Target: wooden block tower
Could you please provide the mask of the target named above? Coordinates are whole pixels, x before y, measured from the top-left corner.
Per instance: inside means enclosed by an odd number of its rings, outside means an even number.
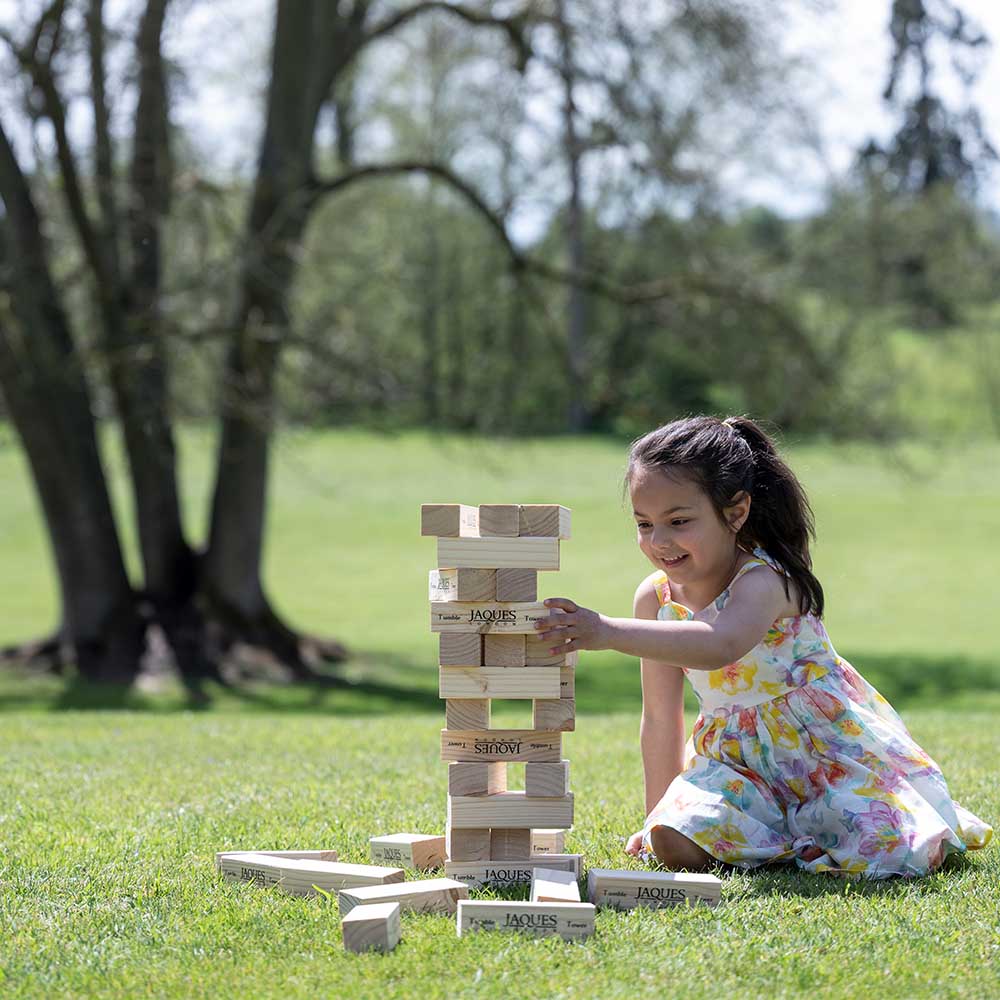
[[[573,797],[569,789],[568,762],[562,758],[562,733],[575,729],[574,654],[550,654],[553,642],[538,640],[533,623],[550,615],[537,596],[537,571],[559,569],[559,541],[570,536],[570,510],[558,505],[483,504],[477,507],[459,504],[424,504],[421,510],[421,534],[438,537],[437,569],[430,571],[431,630],[439,634],[439,691],[446,704],[446,725],[441,735],[441,758],[448,763],[448,799],[445,874],[473,886],[530,883],[534,867],[580,873],[580,855],[533,851],[532,830],[545,829],[549,846],[551,833],[573,825]],[[491,729],[491,699],[532,699],[534,728],[527,730]],[[507,763],[525,762],[525,791],[508,791]]]

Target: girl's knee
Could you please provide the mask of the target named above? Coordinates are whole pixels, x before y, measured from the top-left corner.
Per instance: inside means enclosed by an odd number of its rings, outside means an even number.
[[[673,828],[665,826],[657,826],[650,833],[650,841],[653,851],[662,865],[670,869],[704,870],[716,863],[711,856],[691,840]]]

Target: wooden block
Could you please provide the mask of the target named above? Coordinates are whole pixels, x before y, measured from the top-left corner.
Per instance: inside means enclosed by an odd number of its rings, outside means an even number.
[[[575,698],[575,669],[572,667],[562,667],[559,672],[560,674],[560,699]]]
[[[264,851],[226,851],[218,852],[215,857],[217,869],[222,870],[222,858],[237,858],[243,855],[251,854],[282,858],[301,860],[317,860],[333,862],[338,861],[338,852],[334,850],[306,850],[298,851],[294,850],[282,851],[262,850]]]
[[[248,881],[253,881],[266,886],[275,885],[287,892],[299,895],[314,895],[317,887],[329,892],[361,885],[383,884],[403,881],[406,875],[401,868],[381,866],[348,864],[313,860],[288,859],[258,854],[221,859],[222,872],[228,877]]]
[[[409,833],[401,833],[371,837],[369,841],[371,858],[374,862],[410,867],[423,870],[442,867],[445,859],[445,836]]]
[[[439,697],[446,699],[466,699],[479,698],[523,700],[537,698],[559,698],[560,680],[558,672],[547,668],[483,667],[441,667],[439,673]]]
[[[422,504],[421,509],[421,536],[456,537],[478,537],[478,507],[459,504]]]
[[[483,636],[475,633],[440,633],[439,637],[439,664],[449,666],[480,666],[483,662]]]
[[[551,504],[534,504],[532,505],[520,505],[519,535],[523,537],[555,537],[561,539],[571,538],[571,511],[563,506]]]
[[[574,802],[572,793],[557,797],[529,797],[520,791],[508,791],[492,796],[449,796],[449,820],[452,828],[512,828],[553,827],[566,828],[572,826]]]
[[[533,873],[531,885],[530,900],[534,902],[580,902],[580,895],[578,881],[572,873],[549,869],[540,869],[536,868]],[[371,892],[371,889],[353,890],[359,892]]]
[[[429,571],[428,599],[433,602],[495,602],[497,598],[497,571],[493,569],[480,569],[463,568],[459,569],[435,569]]]
[[[542,856],[532,856],[528,861],[500,862],[487,861],[471,862],[446,862],[445,871],[448,876],[465,883],[471,888],[501,888],[530,882],[534,870],[538,868],[563,870],[573,872],[576,878],[580,876],[582,868],[582,856],[578,854],[554,854]]]
[[[490,860],[491,836],[489,828],[475,829],[453,829],[449,823],[446,836],[447,840],[447,862],[477,862]]]
[[[526,636],[522,634],[498,634],[488,633],[483,636],[483,665],[489,667],[525,667],[525,642]]]
[[[441,568],[517,568],[543,570],[559,570],[559,538],[477,538],[473,537],[451,538],[439,537],[437,545],[437,566]]]
[[[537,602],[537,570],[528,569],[504,568],[496,570],[496,600],[502,602],[506,601],[515,602]],[[448,598],[460,600],[463,598]]]
[[[398,902],[385,902],[356,907],[344,916],[341,923],[343,939],[345,950],[352,952],[362,952],[370,950],[386,952],[391,951],[400,940],[400,907]]]
[[[588,899],[597,905],[621,909],[630,909],[640,906],[659,908],[701,903],[711,906],[719,905],[722,881],[714,875],[693,873],[590,869],[588,877]]]
[[[457,762],[448,764],[448,794],[464,796],[496,794],[507,790],[507,768],[505,763],[469,762]]]
[[[473,730],[489,730],[490,722],[490,701],[486,699],[448,699],[446,703],[446,728],[443,732],[449,732],[453,730],[463,733]],[[448,758],[442,757],[442,759],[466,759],[464,758]]]
[[[430,607],[431,631],[437,633],[485,633],[527,634],[535,632],[534,622],[548,618],[550,611],[541,603],[505,603],[431,602]]]
[[[409,881],[397,884],[363,887],[342,890],[338,895],[338,899],[341,915],[353,912],[357,908],[391,902],[397,903],[402,910],[418,912],[455,913],[458,899],[468,898],[469,890],[465,883],[445,877],[430,879]]]
[[[478,509],[480,537],[517,537],[519,533],[520,519],[520,506],[515,504],[480,504]]]
[[[441,731],[441,760],[446,761],[528,761],[557,762],[562,759],[561,733],[530,730],[472,730],[460,731],[448,729]],[[474,704],[465,701],[454,701],[447,704],[461,705]]]
[[[569,761],[565,760],[558,763],[525,763],[525,794],[530,797],[563,796],[569,793]]]
[[[595,907],[588,903],[546,903],[502,900],[460,900],[457,912],[457,930],[458,936],[474,931],[490,930],[519,932],[538,937],[557,935],[568,940],[588,937],[594,933]]]
[[[575,698],[559,698],[548,700],[536,700],[534,704],[533,724],[538,729],[557,731],[575,731]]]
[[[565,850],[565,831],[561,829],[532,829],[532,854],[537,856],[546,855],[562,855]]]
[[[537,635],[529,634],[525,636],[525,661],[527,666],[575,666],[579,655],[577,651],[551,653],[552,648],[558,648],[553,644],[553,640],[541,640]]]
[[[517,861],[530,859],[531,853],[531,830],[523,828],[492,828],[489,860],[496,861]]]

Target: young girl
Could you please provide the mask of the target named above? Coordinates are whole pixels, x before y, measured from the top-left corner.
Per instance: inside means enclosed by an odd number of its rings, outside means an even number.
[[[809,536],[814,535],[812,513],[802,488],[765,433],[751,419],[698,417],[670,423],[637,440],[630,450],[626,479],[637,523],[639,548],[656,569],[636,589],[633,619],[609,618],[562,598],[544,602],[556,611],[538,629],[563,649],[610,649],[641,657],[643,708],[640,732],[646,791],[646,823],[628,842],[628,853],[654,854],[668,868],[701,869],[720,862],[748,868],[775,862],[793,862],[804,870],[876,878],[924,875],[939,867],[947,855],[986,846],[993,829],[953,801],[938,766],[914,741],[891,705],[836,653],[822,623],[824,592],[811,570]],[[698,695],[701,710],[692,734],[693,751],[685,763],[682,704],[684,674]]]

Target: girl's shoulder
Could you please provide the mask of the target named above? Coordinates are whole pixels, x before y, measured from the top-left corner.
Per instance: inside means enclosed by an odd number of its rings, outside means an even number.
[[[799,616],[800,610],[800,589],[780,564],[761,548],[755,548],[751,559],[745,563],[722,597],[725,603],[733,597],[767,602],[778,609],[775,618],[787,618]]]
[[[668,585],[666,574],[658,569],[642,580],[636,589],[634,597],[634,606],[635,614],[639,617],[655,617],[659,607],[666,601],[668,593],[665,589]]]

